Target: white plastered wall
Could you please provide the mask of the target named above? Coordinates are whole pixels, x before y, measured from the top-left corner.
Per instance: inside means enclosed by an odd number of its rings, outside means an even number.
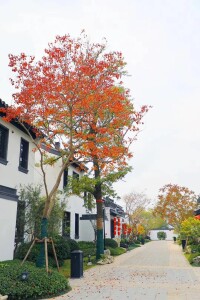
[[[177,234],[174,233],[174,230],[164,230],[160,229],[162,230],[151,230],[150,232],[150,236],[151,240],[159,240],[157,236],[158,232],[165,232],[166,234],[166,239],[164,240],[172,241],[174,236],[177,237]]]
[[[66,206],[65,211],[66,211],[70,212],[71,216],[70,223],[70,237],[75,240],[75,214],[79,214],[79,219],[82,215],[87,213],[86,212],[86,208],[84,206],[84,202],[83,198],[80,197],[75,195],[71,195],[71,196],[61,199],[65,199]],[[95,237],[93,228],[91,222],[88,220],[79,220],[79,239],[76,240],[93,241]],[[47,179],[48,189],[50,190],[53,186],[55,183],[58,173],[60,169],[61,165],[60,161],[58,159],[58,162],[53,166],[46,166],[45,169],[47,172]],[[35,168],[34,181],[37,185],[43,183],[43,179],[40,168],[38,166],[37,168]],[[68,171],[68,176],[72,176],[73,172],[74,171],[80,175],[78,176],[82,176],[82,172],[76,168],[72,166],[69,166]],[[59,186],[59,190],[63,190],[63,175],[60,183]],[[40,157],[38,152],[36,152],[36,162],[39,162]],[[43,188],[43,192],[44,194],[44,190]]]
[[[32,150],[34,146],[31,142],[29,136],[17,128],[13,125],[9,123],[5,122],[0,118],[0,123],[9,129],[8,144],[7,159],[8,163],[5,165],[0,163],[0,185],[10,188],[14,189],[19,190],[20,184],[25,185],[33,183],[34,167],[34,154]],[[0,252],[0,261],[13,259],[15,232],[17,209],[17,201],[13,201],[8,199],[0,198],[0,239],[1,243]],[[28,170],[28,174],[18,171],[21,138],[23,138],[29,142]]]
[[[0,213],[0,239],[1,243],[0,250],[0,261],[9,260],[13,259],[14,244],[15,230],[16,219],[17,203],[16,201],[12,201],[0,198],[0,208],[1,206]]]

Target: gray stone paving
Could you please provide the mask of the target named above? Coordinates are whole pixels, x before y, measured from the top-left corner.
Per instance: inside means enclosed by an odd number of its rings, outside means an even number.
[[[116,258],[113,264],[102,266],[98,266],[84,272],[84,277],[80,279],[70,279],[71,291],[65,295],[53,298],[57,300],[101,300],[105,299],[110,300],[125,300],[123,299],[135,300],[200,300],[200,268],[191,267],[185,258],[182,252],[181,247],[170,241],[152,241],[139,248],[133,250]]]

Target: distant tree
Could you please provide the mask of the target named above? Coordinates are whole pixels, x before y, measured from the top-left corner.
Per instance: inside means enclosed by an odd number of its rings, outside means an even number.
[[[141,217],[139,217],[142,224],[144,226],[146,235],[148,235],[150,230],[159,228],[163,226],[167,225],[165,220],[164,220],[159,216],[157,215],[156,217],[153,213],[153,209],[148,209],[150,210],[145,210],[141,211],[140,216]]]
[[[159,231],[157,234],[158,239],[163,240],[166,238],[166,233],[162,231]]]
[[[143,225],[142,224],[138,224],[137,229],[138,236],[139,235],[144,235],[145,233],[145,229]]]
[[[159,198],[158,202],[155,207],[154,212],[155,214],[160,216],[170,224],[176,227],[178,231],[182,222],[189,217],[193,216],[196,205],[196,201],[197,197],[194,192],[185,187],[179,186],[175,184],[168,184],[159,190],[158,200]]]
[[[123,198],[124,203],[125,201],[125,208],[127,215],[128,213],[129,220],[129,224],[133,225],[136,224],[140,223],[140,220],[141,214],[146,208],[150,203],[150,199],[143,193],[140,193],[132,192],[128,194],[126,194]]]

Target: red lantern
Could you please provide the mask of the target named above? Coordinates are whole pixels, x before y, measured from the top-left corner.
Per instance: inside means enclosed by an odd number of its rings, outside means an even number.
[[[115,216],[113,222],[114,220],[114,236],[116,236],[117,232],[117,218]]]

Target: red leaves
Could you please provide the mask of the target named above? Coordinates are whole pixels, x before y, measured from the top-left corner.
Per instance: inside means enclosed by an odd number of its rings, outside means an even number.
[[[94,156],[98,158],[100,166],[107,172],[116,167],[122,167],[131,156],[129,146],[135,139],[135,134],[139,130],[138,125],[148,108],[144,105],[139,112],[135,112],[130,96],[130,91],[124,88],[121,78],[125,71],[125,63],[121,52],[105,52],[106,44],[92,44],[88,42],[87,37],[84,32],[75,40],[68,35],[56,36],[55,42],[49,44],[41,60],[35,62],[35,57],[22,53],[17,56],[9,54],[9,64],[16,76],[11,81],[17,91],[14,95],[15,106],[7,109],[7,118],[16,117],[18,113],[21,120],[33,125],[47,137],[47,143],[54,143],[55,137],[61,141],[61,148],[70,147],[69,151],[76,152],[77,157],[86,157],[91,161]],[[133,137],[126,134],[133,131]]]

